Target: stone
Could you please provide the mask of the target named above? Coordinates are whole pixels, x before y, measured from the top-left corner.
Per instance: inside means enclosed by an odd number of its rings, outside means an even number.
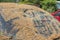
[[[30,5],[24,4],[10,3],[0,3],[0,32],[1,34],[0,35],[5,35],[3,36],[9,37],[8,40],[56,40],[54,39],[58,40],[60,37],[60,24],[54,17],[50,15],[51,14],[47,12],[40,8]],[[3,40],[3,38],[1,39],[1,38],[0,36],[0,40],[2,40]]]

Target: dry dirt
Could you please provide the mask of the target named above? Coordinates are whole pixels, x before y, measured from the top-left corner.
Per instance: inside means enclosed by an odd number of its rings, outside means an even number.
[[[0,35],[0,40],[59,40],[60,36],[60,23],[55,19],[47,12],[37,7],[30,5],[21,4],[11,3],[0,3],[0,33],[1,37]]]

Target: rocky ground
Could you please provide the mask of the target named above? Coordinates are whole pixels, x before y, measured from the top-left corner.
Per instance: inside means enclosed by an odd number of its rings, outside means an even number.
[[[10,3],[0,3],[0,33],[1,37],[0,35],[0,40],[59,40],[60,36],[60,23],[55,19],[47,12],[37,7],[29,5],[22,4]],[[2,37],[2,35],[3,35],[3,36]]]

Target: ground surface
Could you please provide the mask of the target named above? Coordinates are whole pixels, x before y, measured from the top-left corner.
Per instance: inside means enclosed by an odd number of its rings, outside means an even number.
[[[0,40],[58,40],[60,37],[60,33],[59,35],[60,31],[60,23],[55,19],[47,12],[37,7],[29,5],[19,4],[21,5],[14,3],[0,3],[0,33],[1,37],[0,35]],[[3,36],[2,37],[2,35],[3,35]]]

